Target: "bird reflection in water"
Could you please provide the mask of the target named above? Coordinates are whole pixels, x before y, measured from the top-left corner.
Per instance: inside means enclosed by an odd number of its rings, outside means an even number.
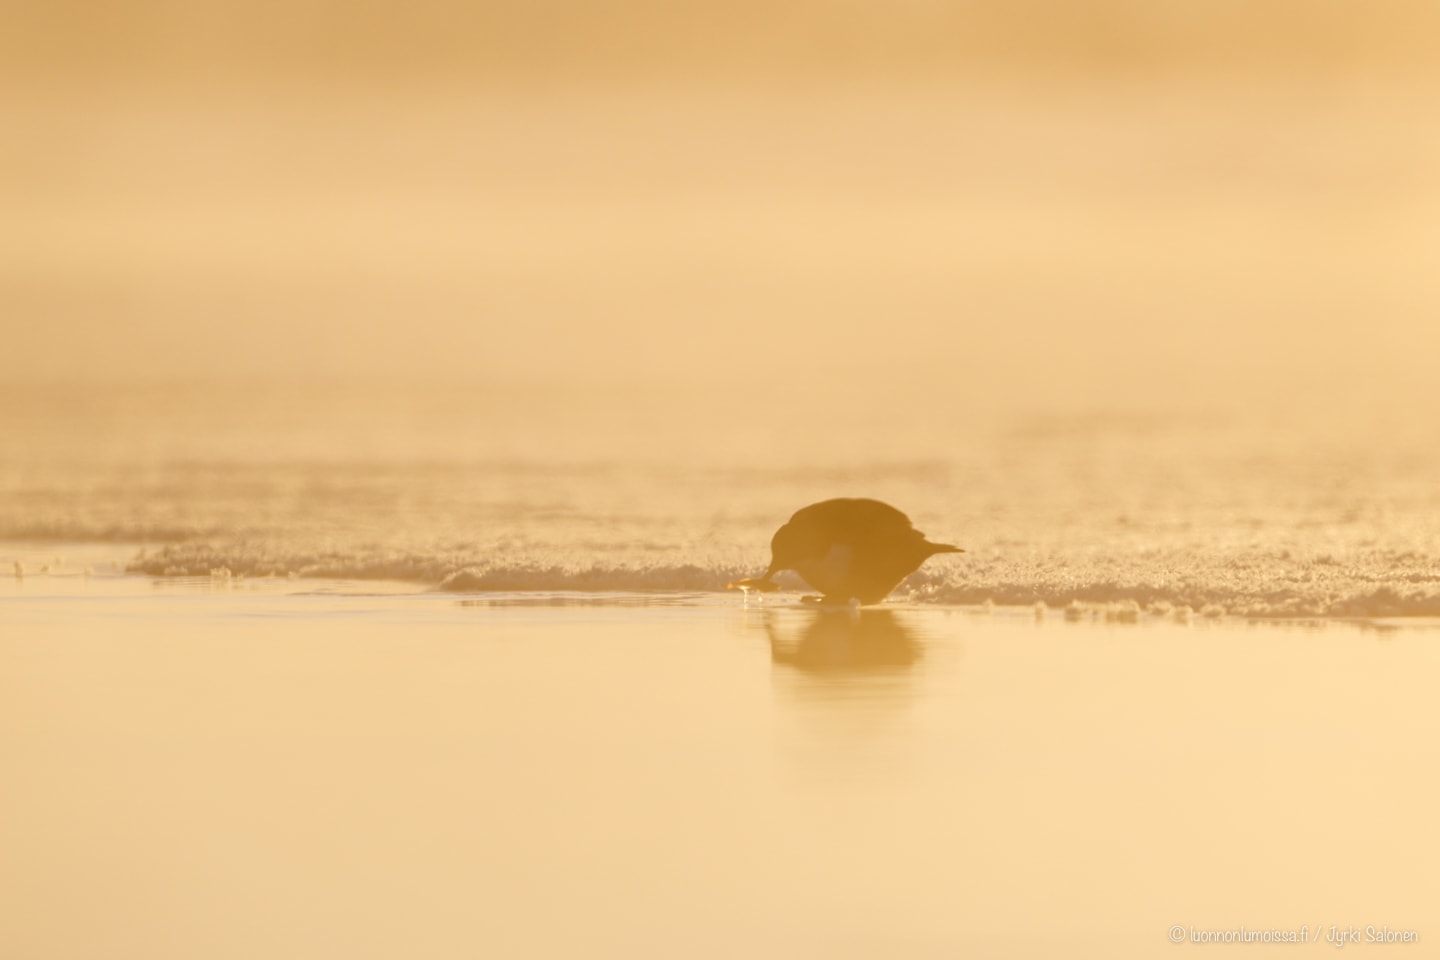
[[[932,651],[914,632],[926,619],[884,609],[800,609],[794,608],[764,610],[752,627],[764,630],[770,647],[772,689],[797,726],[805,768],[831,774],[874,761],[876,757],[855,750],[858,742],[882,742],[905,729],[906,718],[924,689],[922,665]],[[820,743],[837,743],[840,754],[810,753]]]
[[[803,625],[798,625],[779,611],[766,611],[764,628],[769,638],[773,663],[794,668],[815,679],[842,679],[902,673],[914,667],[923,658],[923,647],[895,613],[887,610],[862,609],[816,610]]]

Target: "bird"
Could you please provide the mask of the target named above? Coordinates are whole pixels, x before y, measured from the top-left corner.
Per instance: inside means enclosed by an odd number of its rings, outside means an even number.
[[[814,503],[799,510],[774,534],[771,542],[772,560],[763,576],[730,583],[728,587],[766,591],[779,589],[771,579],[779,570],[794,570],[811,586],[821,591],[824,603],[847,604],[853,600],[863,604],[878,603],[926,560],[936,554],[965,552],[960,547],[929,542],[902,511],[882,502],[864,498],[837,498]]]

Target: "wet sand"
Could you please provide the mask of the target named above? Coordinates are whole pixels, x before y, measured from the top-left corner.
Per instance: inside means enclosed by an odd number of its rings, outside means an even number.
[[[36,575],[0,581],[0,849],[0,937],[10,958],[730,956],[1149,957],[1203,949],[1170,945],[1170,930],[1306,930],[1312,952],[1331,924],[1418,932],[1419,944],[1395,945],[1394,955],[1419,956],[1440,932],[1432,886],[1440,799],[1440,715],[1432,707],[1440,654],[1433,622],[1071,622],[1027,610],[894,607],[827,614],[784,600],[746,607],[733,595],[450,595],[342,581],[156,581],[93,570],[91,578]],[[1281,945],[1205,946],[1206,955],[1275,950]]]

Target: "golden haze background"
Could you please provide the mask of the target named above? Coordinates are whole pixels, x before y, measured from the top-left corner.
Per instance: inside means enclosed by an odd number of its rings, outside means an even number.
[[[701,412],[733,411],[762,429],[864,411],[878,420],[1081,409],[1140,411],[1225,407],[1295,425],[1343,410],[1367,432],[1426,402],[1440,328],[1440,117],[1434,109],[1440,10],[1427,2],[925,2],[390,4],[165,2],[10,4],[0,46],[0,301],[5,329],[0,374],[10,384],[233,381],[518,383],[599,393],[634,389]]]

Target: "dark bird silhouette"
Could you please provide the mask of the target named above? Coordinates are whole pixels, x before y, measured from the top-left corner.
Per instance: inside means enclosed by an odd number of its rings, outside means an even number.
[[[876,500],[843,498],[819,502],[799,510],[772,537],[772,560],[764,576],[731,583],[731,587],[765,590],[779,589],[771,579],[778,571],[791,569],[823,594],[827,602],[844,603],[854,599],[866,604],[881,602],[897,584],[934,554],[965,552],[959,547],[929,542],[899,510]]]

